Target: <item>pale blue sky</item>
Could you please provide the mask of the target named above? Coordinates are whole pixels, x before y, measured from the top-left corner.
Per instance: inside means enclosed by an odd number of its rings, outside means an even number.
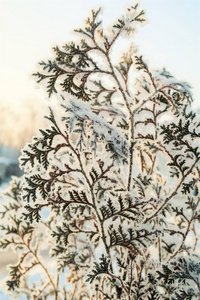
[[[82,22],[87,16],[91,8],[95,8],[101,5],[104,9],[103,17],[105,25],[110,23],[123,13],[123,9],[124,5],[133,3],[133,1],[115,0],[33,0],[0,0],[0,11],[1,15],[0,28],[1,32],[0,49],[0,63],[1,67],[0,80],[0,89],[1,91],[0,100],[7,101],[19,101],[28,98],[32,99],[39,98],[43,99],[46,95],[41,89],[37,89],[34,81],[30,79],[31,75],[36,69],[36,63],[51,56],[51,47],[56,44],[61,45],[66,42],[71,40],[70,31],[75,28],[81,26]],[[193,87],[193,91],[195,99],[195,106],[200,106],[198,103],[200,94],[199,82],[200,76],[200,0],[141,0],[141,8],[145,9],[148,20],[148,24],[140,29],[136,36],[135,41],[141,52],[152,68],[160,68],[164,66],[179,79],[189,82]]]

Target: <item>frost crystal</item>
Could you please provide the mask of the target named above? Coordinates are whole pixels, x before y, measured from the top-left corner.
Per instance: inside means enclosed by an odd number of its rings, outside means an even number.
[[[189,85],[176,79],[165,69],[158,71],[150,70],[142,56],[132,46],[116,65],[113,64],[112,53],[113,46],[120,36],[132,36],[139,24],[145,21],[145,13],[136,5],[127,8],[126,14],[117,20],[108,31],[104,31],[99,18],[100,10],[92,11],[83,28],[74,31],[82,38],[77,44],[72,42],[63,46],[62,50],[58,47],[54,47],[55,57],[52,61],[40,62],[41,70],[34,74],[39,81],[45,83],[49,96],[59,91],[62,96],[54,103],[50,104],[49,112],[46,117],[47,124],[21,152],[20,165],[24,172],[23,178],[13,178],[9,191],[5,195],[5,203],[1,212],[2,219],[1,228],[3,235],[0,241],[0,248],[4,250],[10,248],[19,254],[18,262],[11,267],[7,285],[14,298],[25,294],[30,299],[81,300],[92,299],[105,300],[109,299],[136,300],[198,300],[200,295],[200,265],[197,259],[200,247],[198,234],[200,219],[199,203],[200,175],[200,150],[199,146],[200,132],[200,123],[190,107],[192,96]]]

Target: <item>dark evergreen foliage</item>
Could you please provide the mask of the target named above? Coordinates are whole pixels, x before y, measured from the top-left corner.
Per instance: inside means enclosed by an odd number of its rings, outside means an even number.
[[[55,46],[52,60],[39,62],[40,70],[34,74],[39,82],[44,81],[49,96],[55,93],[59,94],[57,105],[50,105],[49,115],[45,117],[48,123],[22,151],[20,162],[25,174],[20,179],[14,178],[9,191],[5,196],[6,201],[1,213],[3,223],[1,227],[3,235],[0,241],[0,248],[4,250],[10,248],[19,253],[19,261],[10,268],[10,274],[7,283],[8,289],[17,295],[26,295],[27,299],[84,300],[88,299],[155,300],[199,299],[200,291],[199,243],[198,228],[200,221],[199,204],[200,162],[200,124],[196,115],[191,109],[192,97],[188,84],[178,81],[165,69],[158,71],[151,70],[145,60],[133,46],[124,54],[117,65],[113,64],[112,55],[113,45],[117,44],[119,37],[133,36],[137,25],[145,21],[145,13],[137,4],[128,8],[125,14],[114,23],[109,31],[105,31],[99,18],[101,10],[93,11],[83,27],[74,31],[81,37],[80,41],[67,43],[62,48]],[[30,282],[29,278],[36,274],[36,283]],[[132,71],[135,75],[133,83]]]

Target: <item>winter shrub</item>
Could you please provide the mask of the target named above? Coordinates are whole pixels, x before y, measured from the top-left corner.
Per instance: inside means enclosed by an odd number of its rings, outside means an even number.
[[[3,236],[0,243],[1,250],[11,248],[19,254],[18,264],[11,266],[7,287],[13,297],[27,296],[27,299],[71,299],[75,300],[92,299],[156,300],[161,299],[200,299],[199,229],[200,215],[199,209],[200,153],[199,145],[200,135],[200,123],[191,108],[192,98],[189,85],[174,78],[166,69],[158,70],[150,70],[144,59],[132,45],[127,52],[123,54],[117,66],[113,62],[113,47],[124,38],[133,37],[137,26],[145,21],[145,13],[137,5],[127,8],[126,13],[115,22],[109,29],[105,30],[99,20],[100,10],[92,11],[83,28],[75,30],[80,39],[65,45],[61,48],[55,46],[53,60],[39,62],[40,70],[34,74],[38,82],[43,82],[49,95],[58,94],[56,102],[52,101],[49,108],[49,114],[45,117],[48,124],[46,128],[41,130],[21,152],[20,163],[25,175],[20,178],[13,178],[9,191],[4,195],[5,203],[1,215]]]

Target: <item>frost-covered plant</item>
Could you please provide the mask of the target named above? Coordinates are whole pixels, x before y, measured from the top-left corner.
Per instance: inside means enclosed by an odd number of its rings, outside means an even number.
[[[190,107],[192,98],[188,84],[178,81],[165,69],[158,71],[150,70],[146,62],[132,45],[116,66],[113,62],[112,51],[121,37],[133,37],[137,26],[145,21],[145,13],[136,5],[127,8],[126,14],[120,18],[106,31],[99,20],[100,9],[92,12],[84,27],[75,31],[81,39],[77,43],[73,42],[66,44],[62,48],[54,47],[55,59],[40,63],[41,70],[34,74],[39,81],[46,84],[48,94],[60,93],[60,98],[49,107],[49,114],[45,117],[49,125],[38,134],[22,151],[20,162],[25,174],[21,179],[13,179],[10,190],[5,197],[6,201],[2,214],[4,236],[1,238],[0,247],[4,249],[11,247],[19,253],[18,263],[10,268],[10,275],[7,285],[9,290],[19,294],[26,294],[28,299],[115,299],[133,300],[174,299],[200,299],[200,287],[199,238],[198,234],[200,219],[199,203],[200,159],[200,123]]]

